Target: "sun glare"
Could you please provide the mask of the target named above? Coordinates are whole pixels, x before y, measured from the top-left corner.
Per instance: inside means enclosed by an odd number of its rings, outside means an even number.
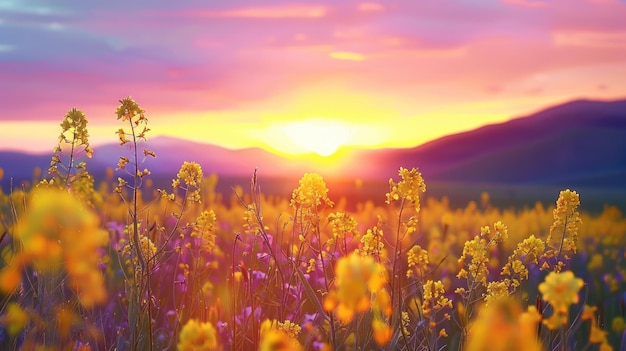
[[[321,156],[329,156],[333,154],[343,145],[348,141],[350,132],[347,126],[341,122],[333,121],[328,121],[320,119],[309,119],[309,120],[293,122],[286,124],[283,128],[284,133],[294,145],[306,151],[316,153]]]

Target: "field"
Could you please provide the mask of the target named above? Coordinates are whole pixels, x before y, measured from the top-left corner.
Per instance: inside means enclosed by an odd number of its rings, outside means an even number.
[[[159,156],[150,151],[148,122],[138,104],[125,98],[118,107],[120,159],[96,184],[88,169],[91,152],[84,114],[72,109],[62,122],[59,142],[47,173],[27,186],[0,193],[0,344],[3,350],[518,350],[625,350],[626,220],[617,206],[585,206],[585,191],[565,189],[549,194],[538,190],[538,202],[529,202],[532,191],[520,191],[520,203],[503,205],[484,192],[474,199],[475,190],[441,186],[429,197],[429,179],[423,179],[416,164],[399,169],[397,176],[374,187],[355,180],[330,186],[320,174],[306,173],[286,192],[284,184],[265,187],[262,175],[251,168],[251,177],[226,191],[218,174],[207,174],[192,159],[172,170],[172,180],[158,189],[142,161]],[[445,191],[468,192],[459,196],[446,197]]]

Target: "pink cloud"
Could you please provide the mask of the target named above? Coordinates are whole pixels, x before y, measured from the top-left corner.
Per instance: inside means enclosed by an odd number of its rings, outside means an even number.
[[[501,2],[510,5],[523,7],[536,8],[542,8],[548,6],[549,4],[548,2],[539,0],[501,0]]]
[[[275,5],[252,7],[246,7],[231,9],[227,9],[212,11],[203,11],[183,12],[182,15],[190,17],[215,17],[238,18],[282,19],[291,18],[318,18],[326,16],[328,11],[327,6],[316,5],[294,4],[284,4],[282,5]]]

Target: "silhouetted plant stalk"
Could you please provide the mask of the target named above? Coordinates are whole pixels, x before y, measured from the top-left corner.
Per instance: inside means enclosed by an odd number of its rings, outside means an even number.
[[[132,98],[128,97],[121,100],[116,112],[117,119],[128,123],[130,130],[129,134],[121,127],[117,133],[122,146],[129,144],[132,150],[132,161],[125,157],[121,157],[117,169],[123,169],[132,175],[131,198],[129,210],[130,226],[132,230],[131,239],[133,251],[133,257],[136,257],[138,262],[135,266],[135,274],[134,281],[131,285],[129,303],[129,326],[131,334],[130,341],[132,349],[146,349],[153,350],[153,344],[150,275],[146,259],[151,261],[152,257],[144,257],[139,231],[138,204],[139,191],[145,177],[151,173],[146,169],[141,172],[139,167],[138,146],[139,140],[146,140],[145,134],[149,131],[144,111]],[[121,189],[129,184],[124,180],[118,177],[118,185],[116,190],[128,204]],[[148,346],[141,342],[141,331],[147,328]],[[127,166],[130,161],[132,168],[132,172],[128,172]],[[137,323],[130,324],[137,318]],[[155,156],[149,152],[145,155]],[[125,136],[129,136],[133,139],[129,140]],[[150,253],[149,249],[145,252]]]

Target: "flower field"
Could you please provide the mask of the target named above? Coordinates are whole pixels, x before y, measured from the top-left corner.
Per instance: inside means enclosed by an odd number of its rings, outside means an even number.
[[[91,150],[86,117],[80,110],[70,110],[61,123],[61,132],[46,177],[34,185],[0,192],[0,343],[2,350],[519,350],[626,350],[625,322],[626,274],[626,220],[616,207],[607,207],[598,215],[578,211],[585,194],[566,189],[554,195],[554,205],[502,210],[491,205],[488,194],[462,208],[453,208],[446,199],[426,198],[428,179],[423,179],[416,165],[401,168],[377,201],[350,204],[350,199],[331,199],[323,176],[313,173],[303,174],[293,192],[273,197],[262,192],[263,177],[252,169],[250,183],[225,194],[215,192],[218,177],[191,160],[172,170],[171,188],[155,189],[143,161],[159,156],[150,150],[148,119],[138,103],[126,97],[116,109],[121,156],[100,185],[88,171]]]

